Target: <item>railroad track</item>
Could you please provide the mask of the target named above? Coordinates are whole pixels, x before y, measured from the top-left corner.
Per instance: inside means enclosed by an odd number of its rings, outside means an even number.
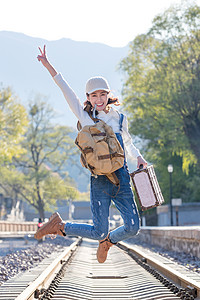
[[[55,300],[72,299],[76,300],[81,299],[89,300],[96,299],[110,299],[121,300],[132,299],[137,300],[141,299],[146,300],[166,300],[185,299],[189,300],[194,299],[200,299],[200,275],[187,272],[184,267],[177,266],[167,259],[155,254],[149,256],[137,246],[131,246],[125,243],[120,243],[118,247],[115,246],[110,249],[107,261],[103,264],[99,264],[96,259],[96,250],[99,242],[84,239],[78,239],[57,258],[55,253],[51,258],[45,260],[37,267],[17,276],[0,287],[0,300],[18,300],[39,299],[44,300],[53,299]]]

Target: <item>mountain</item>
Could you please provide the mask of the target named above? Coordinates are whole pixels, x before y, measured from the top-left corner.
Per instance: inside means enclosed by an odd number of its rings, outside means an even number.
[[[46,44],[48,58],[58,72],[62,73],[64,77],[77,94],[81,101],[85,102],[85,84],[88,78],[98,75],[105,76],[108,80],[114,95],[120,96],[123,76],[117,68],[122,58],[128,55],[128,45],[125,47],[112,47],[98,43],[80,42],[65,38],[54,41],[48,41],[44,39],[31,37],[20,33],[5,31],[0,31],[0,82],[5,87],[10,86],[15,94],[19,97],[22,103],[26,106],[29,100],[39,94],[45,97],[44,99],[52,106],[59,115],[56,121],[61,124],[76,127],[76,120],[69,108],[61,92],[49,75],[47,71],[37,59],[39,53],[38,46],[42,46]]]

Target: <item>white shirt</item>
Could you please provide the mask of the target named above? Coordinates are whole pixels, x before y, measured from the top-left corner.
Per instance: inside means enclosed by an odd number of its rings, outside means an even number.
[[[86,126],[87,125],[94,125],[94,122],[83,108],[79,99],[73,90],[69,85],[63,78],[61,74],[60,73],[56,75],[55,75],[53,79],[54,79],[55,83],[59,86],[62,91],[64,96],[68,103],[72,111],[80,122],[82,127]],[[131,136],[130,135],[128,131],[128,125],[127,118],[124,114],[124,117],[122,125],[122,136],[124,144],[125,150],[125,154],[132,158],[136,159],[137,157],[141,155],[138,149],[133,145]],[[115,133],[119,133],[120,132],[119,125],[119,115],[118,111],[112,108],[111,108],[109,112],[107,114],[103,111],[98,111],[98,118],[102,120],[107,124],[112,127],[112,128]]]

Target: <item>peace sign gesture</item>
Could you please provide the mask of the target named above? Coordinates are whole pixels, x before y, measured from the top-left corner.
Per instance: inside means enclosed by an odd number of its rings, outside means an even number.
[[[46,45],[44,45],[43,50],[42,52],[42,49],[39,47],[38,47],[40,51],[41,55],[38,55],[37,57],[38,61],[42,61],[40,62],[42,63],[44,67],[46,67],[49,72],[53,78],[57,73],[57,72],[54,68],[50,63],[47,58],[46,53]]]
[[[44,45],[43,50],[42,52],[42,49],[39,47],[38,47],[40,51],[41,55],[38,55],[37,58],[39,62],[40,60],[45,67],[46,67],[49,62],[48,61],[46,54],[46,45]]]

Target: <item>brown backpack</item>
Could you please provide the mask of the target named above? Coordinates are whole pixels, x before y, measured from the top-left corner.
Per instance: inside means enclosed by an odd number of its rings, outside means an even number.
[[[93,119],[96,123],[93,125],[89,125],[85,126],[80,130],[76,139],[75,143],[81,151],[81,162],[82,166],[86,167],[94,175],[106,175],[111,182],[118,186],[119,186],[119,181],[117,177],[114,172],[123,166],[124,162],[124,151],[115,134],[112,128],[103,121],[98,119]]]

